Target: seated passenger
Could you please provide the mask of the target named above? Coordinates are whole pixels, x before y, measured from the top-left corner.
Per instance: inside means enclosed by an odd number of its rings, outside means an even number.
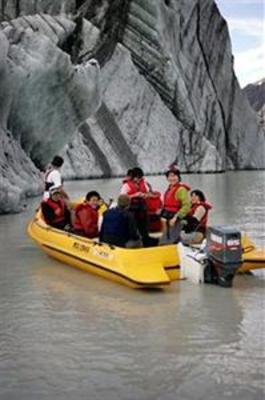
[[[77,205],[77,206],[74,212],[73,219],[73,223],[74,233],[84,236],[88,238],[94,238],[98,236],[98,212],[100,197],[99,193],[95,191],[91,191],[87,193],[85,201],[81,204]]]
[[[137,229],[136,223],[132,214],[128,210],[130,204],[130,200],[129,196],[125,195],[120,195],[118,199],[117,207],[109,209],[105,212],[103,216],[103,220],[100,232],[100,241],[118,246],[123,247],[131,248],[140,247],[141,243],[139,239],[140,239]]]
[[[205,196],[203,192],[199,190],[193,190],[191,193],[191,199],[192,205],[191,209],[188,214],[185,218],[184,223],[186,223],[182,229],[181,234],[181,241],[185,244],[200,244],[203,240],[206,234],[206,231],[208,219],[208,214],[212,207],[206,200]]]
[[[186,184],[181,182],[181,176],[179,168],[175,164],[171,164],[168,169],[165,175],[168,181],[169,185],[164,195],[164,201],[163,208],[161,214],[162,225],[163,235],[160,240],[160,244],[165,244],[176,243],[180,241],[181,223],[182,219],[186,217],[190,211],[191,205],[189,193],[190,187]]]
[[[44,219],[47,224],[58,229],[64,229],[66,225],[70,223],[70,212],[67,207],[67,206],[62,197],[60,188],[54,188],[49,191],[49,198],[41,202],[41,208]]]

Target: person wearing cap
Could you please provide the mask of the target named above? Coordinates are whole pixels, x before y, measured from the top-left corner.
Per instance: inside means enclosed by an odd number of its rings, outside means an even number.
[[[101,198],[98,192],[94,191],[91,191],[87,193],[84,203],[78,204],[74,211],[73,220],[73,228],[75,233],[88,238],[93,238],[97,237],[99,233],[98,230],[98,219],[99,217],[98,212],[100,200]]]
[[[205,195],[201,190],[196,189],[191,192],[191,201],[192,205],[190,210],[184,220],[186,223],[183,227],[181,233],[181,241],[185,244],[200,244],[206,236],[206,232],[208,221],[208,212],[212,209],[212,205],[207,202]]]
[[[65,199],[69,199],[69,197],[63,188],[63,185],[61,173],[61,168],[64,162],[63,158],[57,155],[53,158],[53,159],[44,176],[44,184],[45,186],[44,191],[43,200],[47,200],[49,197],[49,190],[56,188],[56,189],[60,190],[61,194]]]
[[[55,189],[50,189],[49,193],[49,197],[47,200],[43,200],[41,204],[41,209],[43,217],[46,223],[51,226],[58,229],[65,229],[66,225],[70,224],[70,212],[65,202],[62,197],[60,189],[54,188]]]
[[[189,193],[190,187],[186,184],[181,182],[181,177],[179,169],[176,164],[171,164],[167,171],[165,175],[166,175],[169,185],[164,195],[163,204],[163,208],[161,214],[161,218],[163,229],[164,234],[160,240],[160,244],[173,243],[177,243],[179,240],[181,228],[181,222],[187,215],[190,210],[191,206],[191,202]]]
[[[109,209],[104,213],[100,233],[100,241],[103,242],[121,247],[125,247],[130,248],[140,247],[141,244],[135,220],[133,216],[129,211],[130,199],[128,195],[119,195],[117,202],[117,207]]]

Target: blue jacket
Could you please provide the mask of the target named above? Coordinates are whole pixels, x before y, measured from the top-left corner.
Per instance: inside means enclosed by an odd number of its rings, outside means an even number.
[[[136,225],[134,218],[130,212],[126,209],[116,207],[106,211],[103,216],[103,220],[100,232],[100,241],[115,245],[117,246],[124,247],[129,240],[138,240],[139,238]]]

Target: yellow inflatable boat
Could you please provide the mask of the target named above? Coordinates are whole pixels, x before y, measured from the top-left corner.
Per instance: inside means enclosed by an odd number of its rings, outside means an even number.
[[[131,249],[127,249],[100,243],[96,240],[89,239],[64,231],[53,228],[47,225],[44,221],[40,211],[37,211],[36,215],[30,222],[27,229],[30,237],[49,255],[65,263],[78,268],[98,275],[116,282],[121,283],[133,288],[143,288],[162,287],[170,284],[172,281],[182,279],[182,274],[180,270],[181,260],[181,254],[176,245],[167,245],[149,248]],[[243,234],[242,239],[243,254],[242,259],[243,263],[238,272],[245,272],[259,268],[265,268],[265,249],[257,249],[247,236]]]
[[[243,263],[239,270],[239,272],[246,272],[255,269],[265,268],[265,248],[257,248],[253,242],[249,239],[247,235],[243,235],[242,238],[243,255],[242,256]]]
[[[133,288],[145,288],[162,287],[168,285],[175,280],[180,279],[180,260],[176,249],[176,245],[169,245],[149,248],[131,249],[121,248],[105,244],[70,233],[50,227],[43,220],[39,210],[30,222],[27,229],[29,236],[49,255],[61,261],[70,265],[106,278],[126,285]]]

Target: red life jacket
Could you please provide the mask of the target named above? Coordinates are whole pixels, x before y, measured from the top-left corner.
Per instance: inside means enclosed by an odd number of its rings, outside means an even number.
[[[136,182],[130,178],[126,183],[129,187],[128,196],[130,196],[138,192],[144,193],[148,193],[148,188],[144,178],[141,178],[139,182]],[[146,209],[146,199],[145,199],[141,197],[132,197],[131,200],[130,204],[131,210],[133,210],[136,212],[141,212]]]
[[[65,205],[64,201],[60,199],[56,202],[50,198],[45,202],[53,209],[54,213],[54,218],[53,223],[59,223],[65,220]]]
[[[205,232],[206,230],[207,225],[208,221],[208,214],[211,209],[212,209],[212,205],[206,201],[204,202],[200,202],[192,205],[192,206],[188,214],[188,216],[193,216],[199,206],[203,206],[206,212],[205,213],[205,214],[199,223],[197,230]]]
[[[91,222],[91,226],[89,229],[88,237],[94,237],[98,235],[98,211],[86,203],[82,203],[78,205],[77,206],[75,210],[75,216],[73,224],[74,229],[80,231],[84,231],[84,227],[79,216],[80,211],[84,209],[86,209],[89,215]]]
[[[175,195],[178,189],[184,187],[187,191],[191,190],[189,186],[183,183],[178,183],[172,186],[170,185],[164,195],[164,204],[163,208],[168,211],[176,213],[181,209],[182,205],[181,201],[177,199]]]
[[[157,191],[156,192],[152,192],[152,193],[154,197],[147,197],[146,200],[148,214],[156,214],[162,207],[161,193]]]
[[[141,178],[139,182],[135,182],[134,180],[130,179],[127,180],[126,183],[129,187],[128,197],[138,192],[145,193],[147,193],[148,192],[147,185],[144,179],[145,178]]]

